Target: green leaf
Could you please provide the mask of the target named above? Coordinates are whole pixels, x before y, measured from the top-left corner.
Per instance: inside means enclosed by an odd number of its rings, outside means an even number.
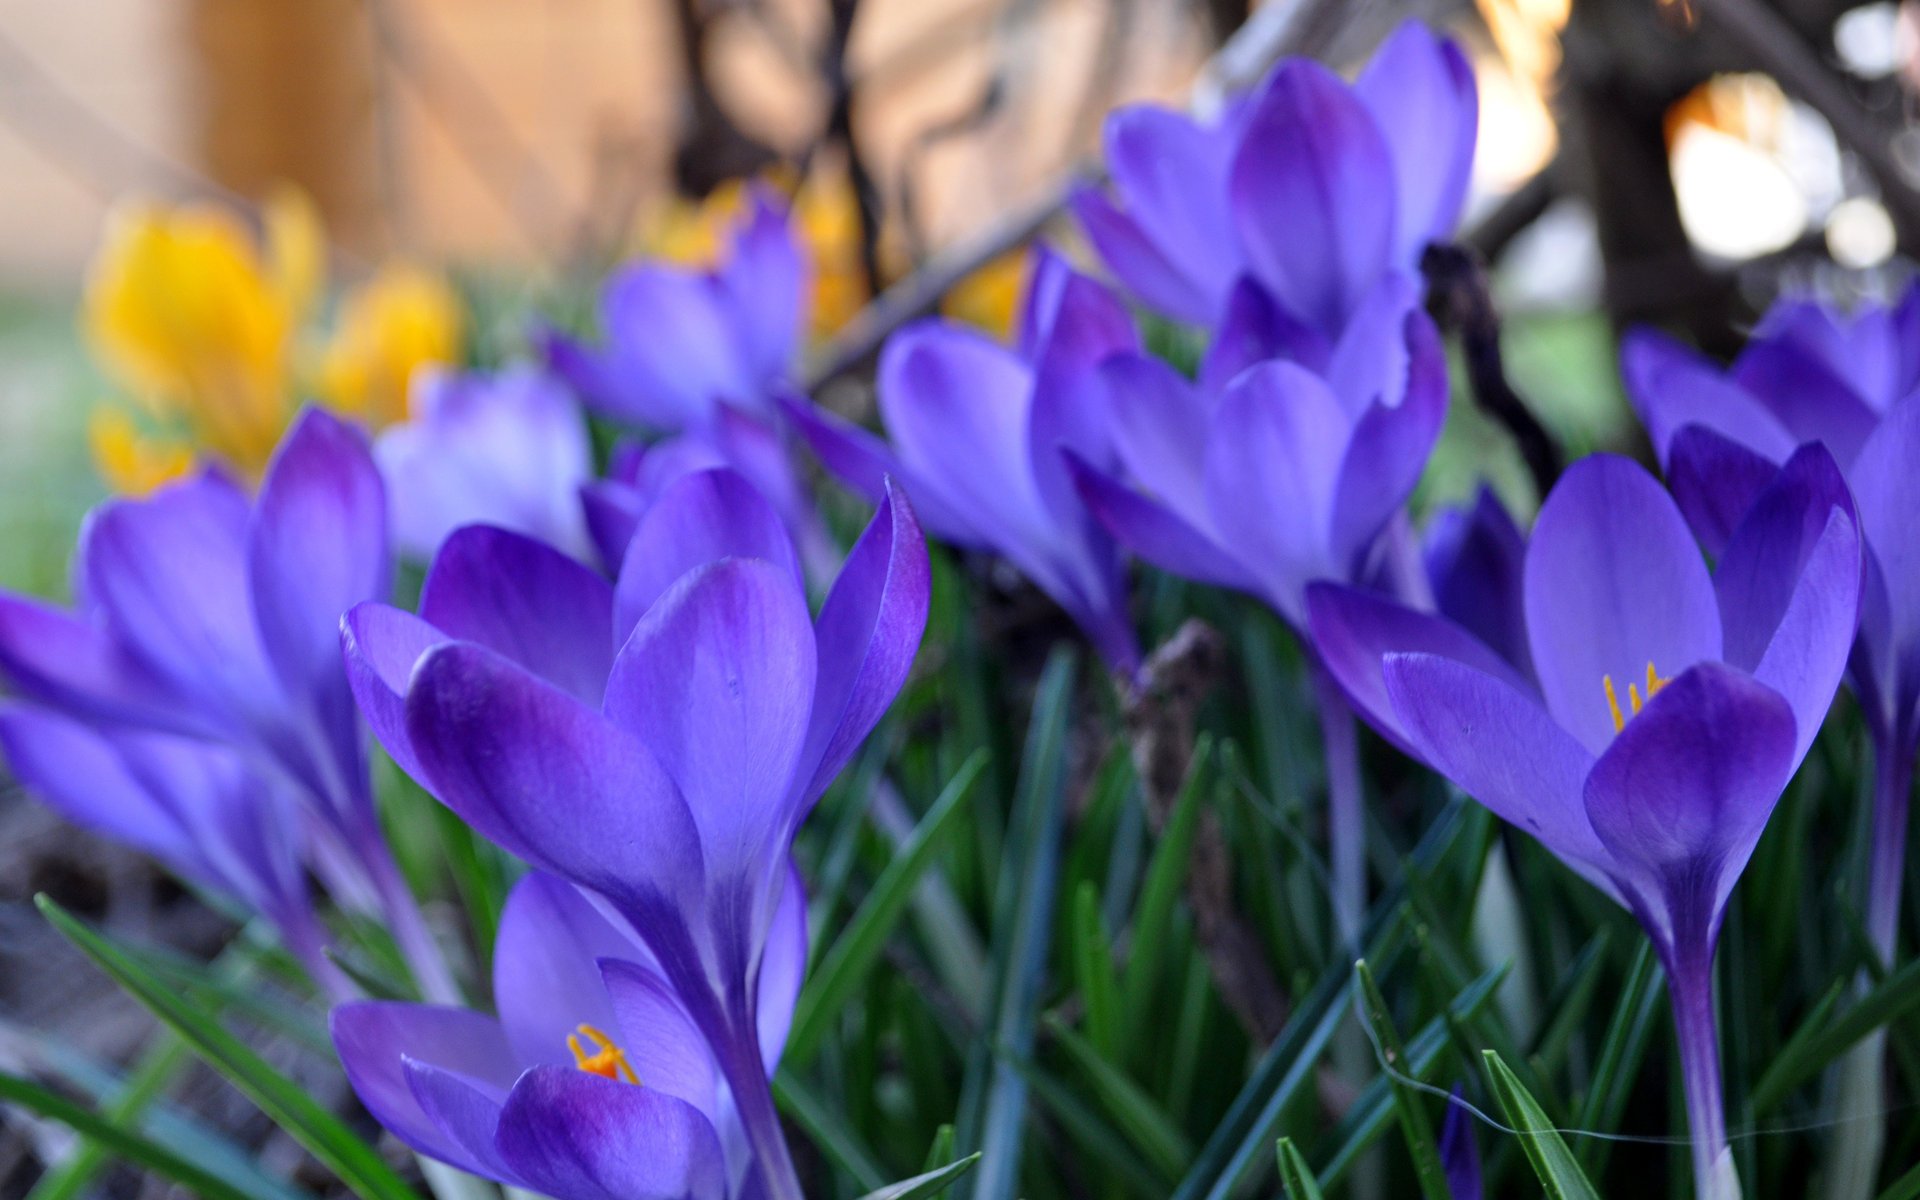
[[[1546,1189],[1549,1200],[1599,1200],[1599,1195],[1544,1112],[1494,1051],[1483,1052],[1491,1086],[1509,1122],[1516,1128],[1527,1157]]]
[[[375,1151],[292,1082],[210,1017],[183,1001],[174,991],[119,947],[86,926],[42,894],[35,902],[54,927],[187,1043],[364,1200],[418,1200],[416,1195]]]
[[[1151,857],[1132,921],[1131,942],[1122,984],[1123,1006],[1130,1042],[1144,1050],[1153,993],[1160,980],[1175,905],[1188,873],[1191,849],[1203,810],[1205,772],[1212,750],[1211,736],[1203,734],[1197,740],[1185,782]]]
[[[1793,1089],[1818,1073],[1871,1033],[1920,1007],[1920,959],[1895,971],[1834,1020],[1830,1014],[1842,984],[1836,983],[1772,1061],[1750,1094],[1753,1113],[1765,1116],[1786,1099]]]
[[[169,1030],[160,1029],[142,1053],[140,1060],[104,1109],[102,1117],[122,1129],[136,1125],[147,1108],[170,1086],[182,1066],[191,1061],[184,1043]],[[27,1200],[73,1200],[84,1193],[100,1170],[112,1160],[105,1146],[90,1141],[78,1145],[73,1153],[41,1175]]]
[[[1099,1054],[1096,1047],[1055,1018],[1048,1021],[1049,1031],[1086,1078],[1092,1091],[1118,1127],[1169,1181],[1178,1178],[1193,1155],[1193,1148],[1174,1122],[1145,1091]]]
[[[1650,942],[1642,942],[1603,1041],[1588,1091],[1572,1117],[1574,1128],[1608,1130],[1616,1127],[1638,1073],[1659,1008],[1662,981]],[[1603,1139],[1590,1139],[1582,1159],[1590,1171],[1598,1172],[1602,1169],[1610,1143]]]
[[[1099,888],[1091,881],[1083,881],[1076,892],[1073,914],[1073,954],[1076,978],[1084,1007],[1086,1036],[1098,1056],[1110,1060],[1118,1056],[1121,1042],[1118,989],[1111,949],[1102,923]]]
[[[1893,1183],[1881,1193],[1877,1200],[1920,1200],[1920,1166],[1916,1166]]]
[[[962,809],[962,803],[985,764],[987,755],[983,749],[971,755],[915,829],[911,839],[890,862],[846,928],[827,951],[799,999],[783,1060],[798,1069],[809,1061],[832,1022],[843,1013],[868,976],[902,916],[921,877],[934,860],[943,833]]]
[[[942,1194],[951,1184],[970,1171],[980,1160],[981,1154],[977,1152],[965,1158],[933,1171],[890,1185],[867,1194],[862,1200],[929,1200]]]
[[[1441,1162],[1432,1124],[1422,1095],[1405,1080],[1410,1066],[1406,1050],[1392,1022],[1387,1005],[1365,960],[1354,965],[1360,989],[1361,1013],[1376,1048],[1385,1061],[1385,1077],[1393,1094],[1395,1111],[1413,1161],[1416,1179],[1426,1200],[1452,1200]]]
[[[792,1119],[826,1157],[853,1179],[858,1187],[868,1191],[876,1191],[886,1186],[886,1174],[875,1156],[835,1109],[789,1072],[783,1070],[772,1080],[772,1089],[781,1111]]]
[[[1279,1173],[1288,1200],[1322,1200],[1322,1193],[1305,1161],[1290,1139],[1281,1137],[1276,1146]]]
[[[0,1071],[0,1098],[68,1126],[106,1151],[182,1185],[205,1200],[264,1200],[272,1193],[256,1194],[244,1191],[173,1152],[29,1080]]]

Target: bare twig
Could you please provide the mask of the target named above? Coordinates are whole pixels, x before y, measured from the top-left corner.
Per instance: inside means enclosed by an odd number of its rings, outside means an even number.
[[[754,176],[778,158],[773,150],[741,130],[720,104],[708,78],[706,67],[707,22],[695,0],[677,0],[671,5],[683,75],[684,107],[674,158],[675,183],[682,194],[702,199],[725,181]]]
[[[831,28],[823,69],[830,96],[827,137],[840,144],[859,219],[861,264],[869,296],[879,293],[882,281],[879,253],[879,196],[871,170],[865,160],[853,123],[854,89],[847,66],[848,48],[859,11],[859,0],[831,0]]]
[[[1149,822],[1157,835],[1166,826],[1193,760],[1197,709],[1217,683],[1224,658],[1219,636],[1198,619],[1186,622],[1150,659],[1122,697],[1133,763],[1143,789]],[[1268,965],[1270,957],[1258,934],[1234,909],[1231,856],[1217,814],[1209,808],[1202,813],[1190,854],[1186,891],[1194,915],[1196,936],[1222,999],[1257,1045],[1268,1044],[1285,1023],[1288,1003]]]
[[[1420,264],[1429,284],[1430,300],[1442,325],[1459,332],[1473,392],[1478,405],[1509,431],[1525,461],[1540,496],[1546,495],[1562,469],[1561,450],[1507,380],[1502,359],[1500,325],[1482,260],[1467,246],[1435,243],[1425,250]]]

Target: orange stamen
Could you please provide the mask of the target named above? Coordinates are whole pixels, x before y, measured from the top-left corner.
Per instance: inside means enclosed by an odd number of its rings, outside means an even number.
[[[606,1034],[593,1026],[584,1023],[578,1026],[578,1034],[568,1035],[568,1045],[579,1069],[611,1080],[639,1084],[640,1080],[620,1047]],[[582,1044],[580,1035],[584,1035],[596,1048],[590,1055]]]

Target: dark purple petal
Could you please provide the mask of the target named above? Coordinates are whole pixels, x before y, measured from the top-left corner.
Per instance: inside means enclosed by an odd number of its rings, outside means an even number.
[[[483,1174],[484,1168],[421,1109],[409,1082],[405,1062],[410,1059],[461,1075],[506,1092],[520,1071],[497,1021],[464,1009],[378,1001],[345,1004],[333,1010],[329,1019],[332,1040],[352,1088],[371,1114],[406,1145],[431,1156]]]
[[[890,492],[852,549],[815,622],[818,673],[806,746],[799,764],[807,780],[801,801],[808,805],[824,791],[887,709],[908,676],[925,627],[930,599],[929,563],[924,540],[910,504],[903,494]]]
[[[1550,493],[1537,519],[1525,566],[1525,603],[1533,661],[1544,697],[1555,718],[1596,754],[1607,746],[1616,732],[1604,681],[1611,679],[1622,713],[1630,712],[1629,686],[1645,697],[1647,668],[1670,680],[1700,660],[1720,658],[1722,639],[1718,602],[1703,556],[1671,500],[1650,475],[1633,461],[1610,455],[1595,455],[1573,464]]]
[[[513,1088],[501,1116],[497,1143],[502,1158],[531,1189],[565,1200],[718,1200],[726,1194],[725,1162],[713,1125],[695,1107],[655,1089],[619,1082],[574,1069],[541,1066],[529,1072]]]
[[[1718,663],[1702,663],[1675,678],[1629,721],[1598,760],[1585,786],[1585,807],[1597,835],[1646,899],[1673,898],[1683,889],[1698,888],[1712,901],[1714,921],[1753,849],[1793,769],[1796,734],[1792,709],[1783,697],[1746,674]]]
[[[1072,270],[1056,253],[1043,247],[1036,250],[1027,299],[1026,325],[1033,331],[1035,360],[1027,439],[1029,469],[1054,521],[1067,528],[1086,521],[1060,453],[1063,447],[1096,464],[1109,465],[1113,457],[1112,434],[1103,395],[1093,381],[1093,371],[1105,358],[1137,350],[1138,339],[1129,313],[1110,291]]]
[[[1020,354],[1033,364],[1037,375],[1045,380],[1051,373],[1073,373],[1088,370],[1114,353],[1139,349],[1138,335],[1127,307],[1108,288],[1075,270],[1065,257],[1043,242],[1033,247],[1018,323]]]
[[[174,702],[164,685],[136,661],[101,626],[31,598],[0,592],[0,674],[17,692],[86,717],[130,721],[162,728],[189,729],[203,722]]]
[[[673,583],[695,569],[728,558],[761,559],[781,569],[801,587],[801,573],[789,533],[775,508],[739,474],[724,469],[693,473],[669,485],[643,517],[628,546],[615,592],[614,632],[617,646]]]
[[[1849,475],[1864,537],[1872,552],[1877,590],[1885,605],[1874,604],[1875,619],[1862,625],[1871,627],[1872,652],[1889,672],[1896,667],[1909,676],[1898,684],[1904,696],[1910,696],[1916,682],[1911,675],[1920,646],[1920,537],[1915,536],[1915,519],[1920,511],[1920,414],[1920,391],[1894,405],[1855,463]],[[1889,718],[1898,719],[1904,714],[1888,713]],[[1879,681],[1883,687],[1892,680],[1885,678]],[[1870,631],[1863,627],[1863,642]]]
[[[1418,755],[1394,710],[1383,672],[1383,660],[1390,654],[1417,653],[1439,655],[1480,671],[1522,694],[1532,691],[1528,681],[1488,646],[1463,627],[1447,619],[1416,611],[1386,596],[1323,581],[1309,586],[1306,593],[1308,625],[1315,651],[1355,708],[1376,730],[1402,750]]]
[[[1533,699],[1495,677],[1451,658],[1418,653],[1388,655],[1383,668],[1386,688],[1400,725],[1419,756],[1504,820],[1538,839],[1564,863],[1618,900],[1620,894],[1606,876],[1612,860],[1589,824],[1582,795],[1594,758]]]
[[[1523,676],[1532,677],[1532,664],[1525,625],[1523,579],[1526,538],[1490,488],[1482,486],[1471,509],[1446,509],[1436,513],[1426,537],[1425,566],[1439,613],[1457,623],[1496,651]]]
[[[1396,260],[1403,265],[1416,265],[1425,243],[1450,237],[1460,217],[1470,179],[1478,122],[1477,93],[1471,66],[1454,41],[1437,37],[1421,21],[1407,20],[1381,46],[1354,84],[1354,91],[1370,110],[1392,153],[1397,204]]]
[[[424,786],[429,786],[412,747],[405,716],[405,694],[414,668],[426,651],[449,640],[445,633],[408,612],[382,603],[367,602],[355,607],[342,620],[340,633],[346,676],[357,706],[383,748],[406,773]]]
[[[606,694],[608,716],[644,744],[684,798],[698,827],[709,877],[767,886],[786,849],[791,792],[815,694],[816,650],[804,595],[788,570],[759,560],[733,559],[709,565],[683,577],[649,610],[618,657]]]
[[[616,1016],[616,1023],[604,1027],[616,1038],[641,1086],[658,1090],[692,1105],[717,1124],[720,1111],[720,1078],[715,1054],[676,991],[657,970],[627,960],[607,959],[601,965],[602,991]]]
[[[506,1092],[497,1086],[481,1084],[469,1077],[410,1057],[405,1062],[406,1079],[423,1114],[476,1164],[480,1175],[517,1186],[522,1182],[497,1151],[496,1139]]]
[[[1396,382],[1397,397],[1374,401],[1353,429],[1345,451],[1333,505],[1329,543],[1335,567],[1355,571],[1380,530],[1413,493],[1441,431],[1447,412],[1449,367],[1437,332],[1425,314],[1416,311],[1405,318],[1406,361],[1404,383]]]
[[[1465,1103],[1461,1088],[1457,1085],[1452,1091],[1438,1141],[1438,1149],[1451,1200],[1483,1200],[1484,1195],[1480,1160],[1474,1133],[1474,1119]]]
[[[1843,466],[1851,463],[1876,426],[1880,415],[1866,405],[1850,384],[1823,361],[1786,343],[1761,341],[1750,344],[1735,363],[1728,378],[1767,407],[1796,442],[1823,442]]]
[[[1256,274],[1283,306],[1325,332],[1338,331],[1389,264],[1395,236],[1394,169],[1388,146],[1368,110],[1338,77],[1315,61],[1293,60],[1280,67],[1260,96],[1233,164],[1229,191],[1237,230]]]
[[[1115,538],[1132,553],[1171,573],[1202,582],[1253,592],[1260,587],[1252,575],[1208,534],[1197,530],[1171,508],[1068,456],[1082,500]]]
[[[579,499],[587,530],[599,561],[609,573],[616,573],[640,518],[647,506],[647,499],[639,489],[630,484],[606,478],[585,484],[579,489]]]
[[[1892,389],[1881,403],[1883,410],[1920,387],[1920,280],[1909,284],[1888,316],[1897,360]],[[1869,403],[1875,402],[1879,398],[1868,396]]]
[[[1070,207],[1097,254],[1121,285],[1151,308],[1176,319],[1200,325],[1212,321],[1219,301],[1204,282],[1194,278],[1155,244],[1132,217],[1121,211],[1096,189],[1082,188],[1070,199]]]
[[[494,954],[494,998],[506,1036],[520,1064],[573,1064],[567,1040],[583,1023],[611,1033],[618,1030],[614,1005],[609,999],[599,964],[600,959],[652,960],[649,952],[629,933],[617,928],[578,888],[556,877],[534,872],[515,885],[502,910]]]
[[[407,728],[428,788],[481,834],[537,866],[601,892],[630,912],[650,911],[657,904],[700,894],[704,876],[700,838],[685,800],[645,745],[589,707],[493,652],[470,643],[449,643],[431,650],[416,667],[406,703]]]
[[[1621,371],[1626,390],[1662,463],[1666,463],[1676,434],[1690,425],[1704,426],[1774,462],[1783,463],[1797,445],[1796,439],[1758,399],[1726,378],[1716,366],[1697,353],[1663,334],[1643,329],[1630,331],[1621,341]]]
[[[549,545],[530,537],[490,526],[474,525],[458,529],[442,546],[426,576],[420,599],[420,615],[450,639],[474,642],[500,654],[586,703],[598,707],[612,661],[613,589],[593,570]]]
[[[1752,503],[1779,472],[1779,463],[1703,425],[1689,425],[1679,430],[1670,443],[1666,469],[1674,500],[1709,554],[1721,555]]]
[[[1210,395],[1222,392],[1242,371],[1269,359],[1284,358],[1315,370],[1323,369],[1332,350],[1327,337],[1282,309],[1253,278],[1241,278],[1229,291],[1225,314],[1202,360],[1198,377],[1201,388]]]

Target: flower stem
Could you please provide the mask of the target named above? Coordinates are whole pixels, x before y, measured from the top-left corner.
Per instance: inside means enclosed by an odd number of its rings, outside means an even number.
[[[1332,898],[1336,936],[1348,954],[1358,954],[1358,938],[1366,900],[1365,847],[1365,817],[1359,767],[1357,727],[1354,715],[1337,683],[1317,658],[1312,658],[1309,670],[1319,710],[1327,777]]]
[[[731,1049],[723,1057],[723,1071],[751,1148],[760,1186],[758,1194],[762,1200],[805,1200],[785,1139],[767,1075],[761,1060],[757,1036],[749,1025],[746,1036],[728,1038]]]
[[[1713,999],[1712,941],[1704,938],[1696,946],[1680,948],[1668,961],[1669,987],[1682,1070],[1697,1200],[1739,1200],[1738,1178],[1733,1174],[1726,1135],[1716,1018]]]

